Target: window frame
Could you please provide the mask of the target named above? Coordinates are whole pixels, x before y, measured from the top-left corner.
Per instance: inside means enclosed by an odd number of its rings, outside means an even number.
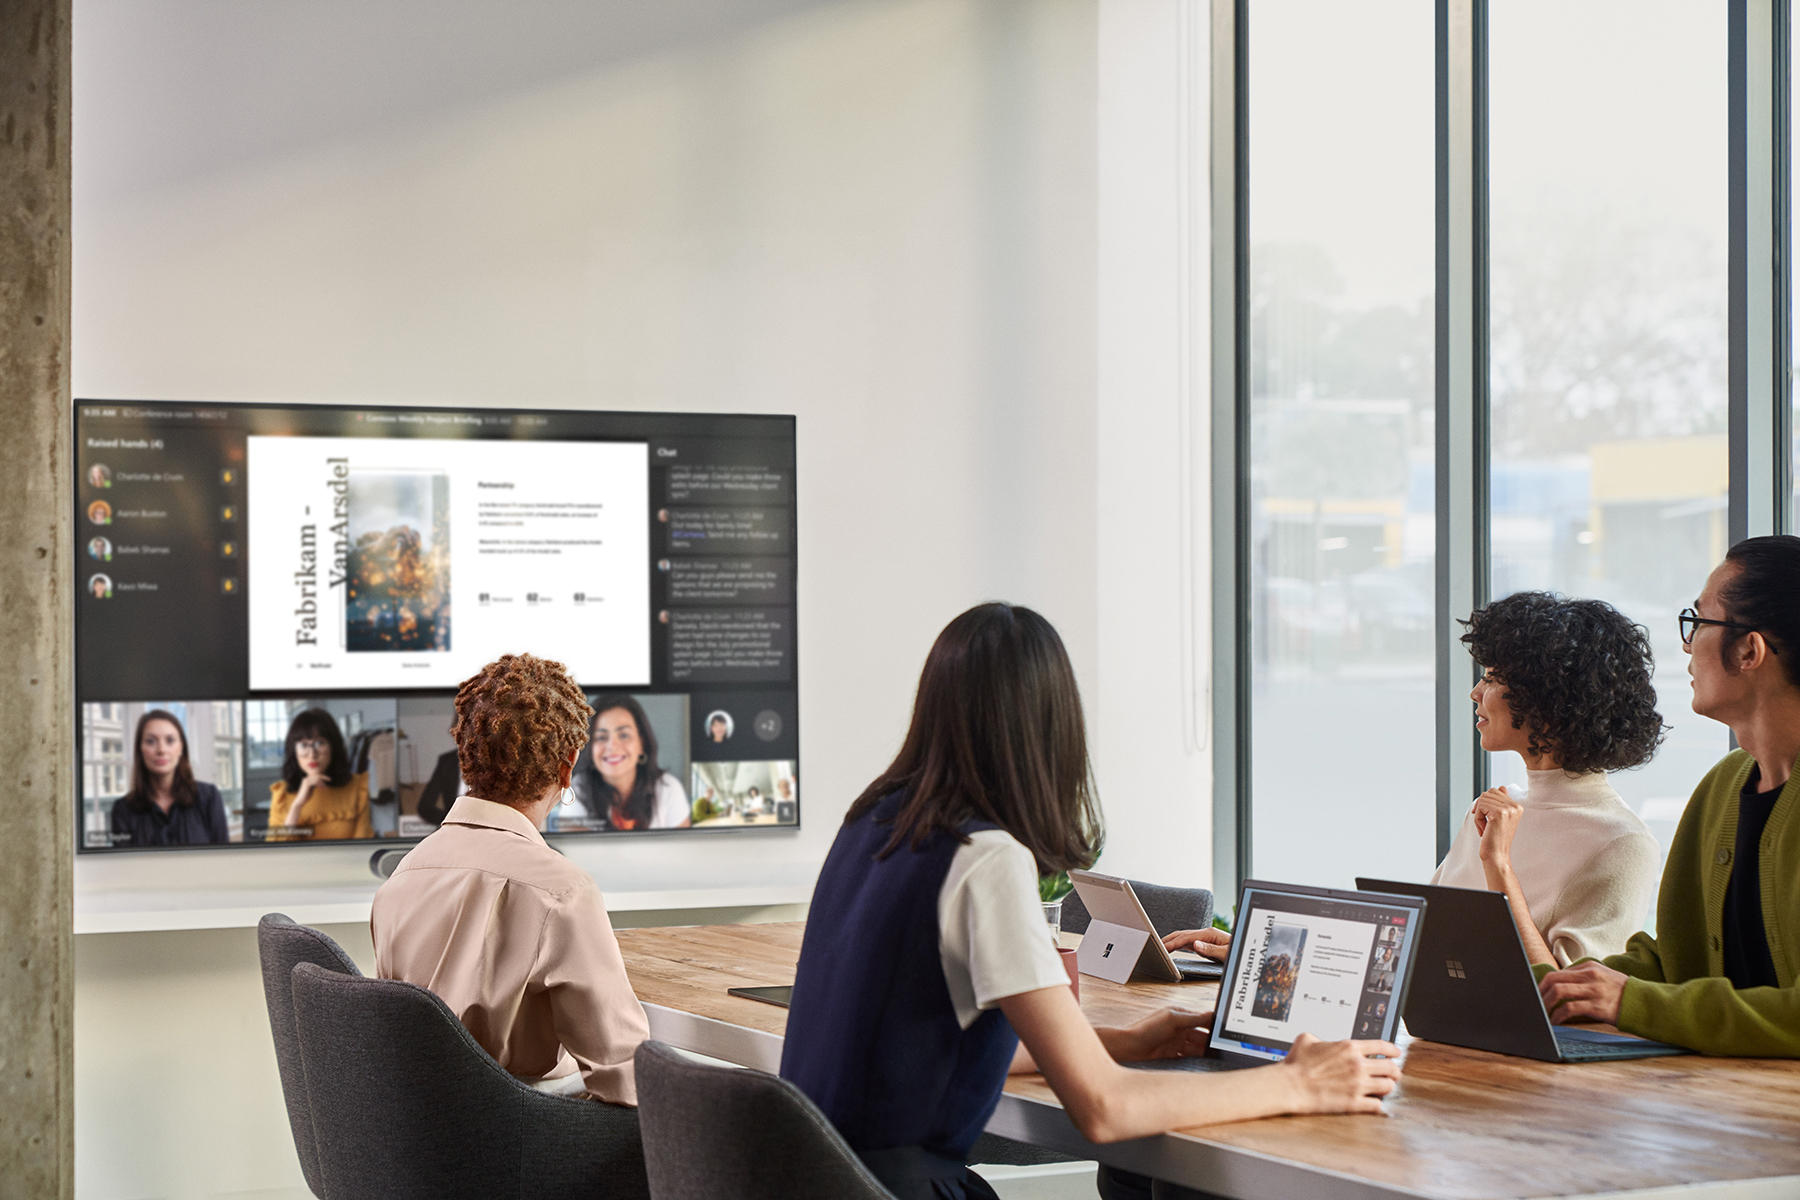
[[[1490,599],[1491,565],[1489,486],[1488,0],[1436,0],[1436,224],[1437,268],[1435,350],[1436,476],[1436,840],[1439,859],[1447,852],[1463,802],[1487,783],[1487,761],[1460,701],[1476,677],[1455,619]],[[1215,894],[1234,896],[1253,864],[1251,718],[1248,201],[1250,0],[1183,0],[1209,6],[1212,44],[1208,64],[1192,55],[1183,70],[1210,70],[1210,239],[1205,242],[1211,281],[1212,607],[1213,882]],[[1728,0],[1729,341],[1728,350],[1729,539],[1794,531],[1790,166],[1791,0]]]

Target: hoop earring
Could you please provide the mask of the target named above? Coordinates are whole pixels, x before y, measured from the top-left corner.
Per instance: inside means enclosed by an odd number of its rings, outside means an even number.
[[[647,762],[647,754],[641,752],[637,757],[636,761],[638,765],[642,765]]]
[[[566,786],[562,790],[559,802],[561,806],[568,806],[574,803],[574,796],[572,786]]]

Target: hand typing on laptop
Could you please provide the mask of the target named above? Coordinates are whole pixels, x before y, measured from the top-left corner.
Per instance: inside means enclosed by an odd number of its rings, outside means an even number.
[[[1215,928],[1178,931],[1164,936],[1162,940],[1164,947],[1171,951],[1181,950],[1190,951],[1210,960],[1224,962],[1230,954],[1231,934]]]
[[[1623,993],[1628,976],[1592,960],[1547,974],[1540,982],[1540,996],[1553,1024],[1565,1024],[1580,1020],[1594,1021],[1617,1026]]]
[[[1214,1015],[1212,1010],[1194,1010],[1171,1007],[1159,1011],[1129,1026],[1096,1030],[1111,1057],[1118,1063],[1193,1056],[1204,1053],[1209,1041]]]
[[[1402,1075],[1399,1048],[1391,1042],[1376,1040],[1323,1041],[1305,1032],[1299,1034],[1279,1069],[1295,1072],[1296,1102],[1292,1111],[1382,1113],[1381,1099],[1395,1090]]]

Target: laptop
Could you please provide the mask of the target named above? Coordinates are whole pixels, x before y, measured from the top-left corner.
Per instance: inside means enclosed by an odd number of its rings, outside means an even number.
[[[1302,1032],[1324,1040],[1365,1039],[1392,1040],[1406,996],[1427,902],[1419,897],[1334,890],[1250,880],[1239,891],[1237,926],[1220,991],[1209,1043],[1204,1055],[1125,1064],[1135,1069],[1207,1071],[1262,1066],[1282,1060]]]
[[[1411,1036],[1453,1045],[1552,1062],[1577,1063],[1685,1054],[1690,1051],[1655,1041],[1551,1023],[1504,893],[1360,878],[1357,887],[1377,893],[1414,895],[1427,900],[1432,916],[1421,940],[1418,956],[1421,966],[1402,1012]]]
[[[1175,959],[1163,945],[1160,935],[1151,922],[1128,880],[1084,870],[1070,870],[1069,878],[1092,918],[1149,934],[1134,969],[1133,976],[1172,982],[1220,980],[1223,972],[1222,964],[1198,958]]]

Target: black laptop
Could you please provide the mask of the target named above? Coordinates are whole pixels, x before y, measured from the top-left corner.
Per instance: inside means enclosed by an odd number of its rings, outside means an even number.
[[[1402,1014],[1413,1037],[1550,1062],[1576,1063],[1686,1054],[1688,1050],[1658,1042],[1550,1022],[1505,895],[1498,892],[1357,878],[1358,887],[1374,893],[1415,895],[1428,901],[1431,919],[1422,932],[1415,977]]]
[[[1206,1071],[1261,1066],[1282,1060],[1303,1031],[1325,1040],[1360,1039],[1393,1040],[1427,904],[1413,895],[1375,895],[1365,891],[1342,891],[1250,880],[1241,888],[1231,954],[1222,978],[1209,1045],[1204,1055],[1125,1064],[1137,1069]]]

